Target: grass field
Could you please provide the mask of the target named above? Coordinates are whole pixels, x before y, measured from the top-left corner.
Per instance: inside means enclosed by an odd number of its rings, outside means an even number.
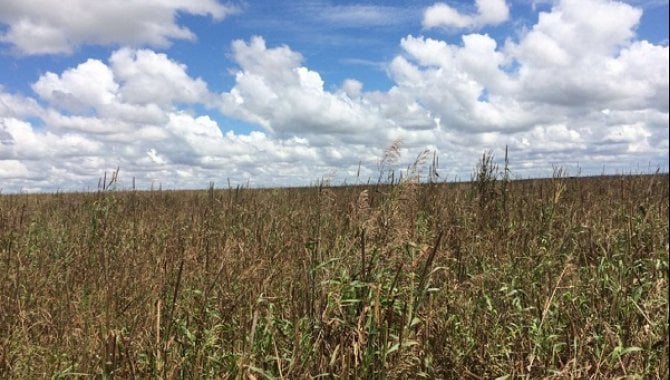
[[[559,171],[552,179],[509,181],[485,157],[471,183],[419,185],[412,179],[385,186],[315,187],[294,189],[211,189],[202,191],[116,191],[0,196],[0,378],[63,378],[85,376],[109,378],[422,378],[614,378],[619,376],[668,378],[668,175],[655,175],[565,179]]]

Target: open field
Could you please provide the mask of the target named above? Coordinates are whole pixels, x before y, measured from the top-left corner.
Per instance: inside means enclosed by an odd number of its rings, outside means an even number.
[[[482,378],[511,377],[604,378],[633,375],[668,378],[668,175],[661,175],[515,181],[504,180],[483,166],[472,183],[418,185],[409,181],[389,186],[318,187],[295,189],[122,192],[0,196],[0,378],[62,378],[72,376],[196,378]]]

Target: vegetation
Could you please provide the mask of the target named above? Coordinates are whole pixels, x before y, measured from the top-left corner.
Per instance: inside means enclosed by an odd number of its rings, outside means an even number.
[[[502,171],[485,154],[470,184],[418,183],[417,174],[427,154],[422,154],[401,180],[385,185],[283,189],[210,189],[206,191],[100,191],[96,193],[0,196],[0,378],[60,378],[86,376],[109,378],[464,378],[559,378],[668,377],[668,174],[569,179],[558,169],[553,179],[509,181],[507,164]]]

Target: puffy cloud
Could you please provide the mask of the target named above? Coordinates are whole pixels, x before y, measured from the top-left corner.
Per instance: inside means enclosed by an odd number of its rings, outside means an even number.
[[[422,24],[424,28],[445,28],[468,29],[479,28],[488,25],[496,25],[507,21],[509,17],[509,8],[504,0],[476,0],[477,14],[462,14],[456,9],[444,3],[437,3],[427,8],[424,13]]]
[[[505,0],[476,0],[478,12],[476,19],[476,25],[496,25],[508,20],[509,16],[509,9]]]
[[[85,0],[70,0],[65,4],[48,0],[36,0],[27,2],[23,0],[3,0],[0,4],[0,23],[7,24],[7,29],[0,37],[0,41],[9,44],[21,54],[45,54],[70,53],[73,49],[82,44],[122,45],[167,47],[173,39],[195,40],[195,35],[188,29],[177,24],[176,17],[178,13],[206,16],[219,20],[237,11],[236,7],[219,4],[217,0],[190,1],[186,0],[152,0],[125,2],[110,0],[89,1]]]
[[[434,117],[439,117],[441,125],[445,128],[467,131],[514,130],[527,128],[543,119],[543,115],[530,112],[523,104],[513,97],[517,85],[502,68],[505,57],[496,50],[496,42],[486,35],[463,35],[463,46],[456,46],[429,38],[408,36],[400,42],[406,54],[395,58],[390,65],[391,76],[397,84],[396,91],[416,100]]]
[[[193,79],[186,73],[187,67],[169,59],[165,54],[159,54],[149,50],[138,50],[123,48],[114,52],[110,59],[111,67],[98,60],[90,59],[74,68],[67,70],[61,75],[49,72],[40,77],[32,87],[39,96],[53,105],[74,112],[81,112],[90,108],[100,112],[113,105],[123,103],[139,106],[157,105],[161,107],[168,107],[175,103],[191,103],[208,102],[208,92],[206,83],[201,79]],[[123,108],[123,113],[131,111]]]
[[[226,114],[261,126],[268,131],[279,133],[303,133],[307,134],[334,133],[349,133],[374,128],[382,122],[371,109],[364,106],[344,93],[332,93],[324,90],[324,82],[319,74],[301,65],[302,56],[287,47],[267,48],[264,39],[260,37],[254,37],[248,43],[240,40],[233,42],[233,58],[240,67],[235,76],[236,85],[228,92],[223,94],[221,109]]]
[[[634,32],[640,16],[640,10],[618,2],[594,0],[563,0],[539,16],[538,22],[516,37],[499,44],[487,34],[467,33],[456,43],[409,35],[400,41],[401,54],[391,59],[386,68],[394,86],[385,91],[367,91],[364,82],[350,77],[337,86],[327,86],[319,73],[304,64],[302,55],[287,46],[268,46],[261,37],[232,42],[234,86],[221,94],[211,94],[204,80],[190,76],[187,67],[165,55],[149,50],[119,48],[107,61],[91,59],[58,73],[45,73],[32,85],[36,98],[0,91],[0,175],[3,191],[94,188],[101,173],[120,167],[127,185],[134,176],[140,189],[161,183],[164,188],[205,187],[208,182],[261,185],[305,185],[325,177],[337,183],[377,179],[377,161],[390,141],[401,139],[403,156],[395,169],[404,169],[424,148],[436,149],[442,166],[440,173],[443,179],[467,179],[483,150],[493,149],[499,155],[509,145],[513,176],[551,175],[554,166],[566,166],[571,173],[599,174],[604,165],[608,172],[634,170],[637,163],[667,166],[669,107],[668,47],[637,39]],[[227,119],[214,111],[248,122],[263,130],[242,134],[228,131]],[[467,17],[495,20],[493,7],[479,1],[479,14]],[[602,20],[615,18],[621,22],[604,24]]]
[[[0,116],[19,117],[26,117],[35,116],[41,113],[42,110],[38,103],[35,99],[30,98],[7,93],[3,91],[3,87],[0,84]]]
[[[19,175],[13,180],[6,180],[6,188],[23,188],[22,181],[30,179],[32,189],[51,189],[62,188],[79,189],[105,171],[120,166],[124,171],[140,180],[150,178],[172,178],[175,169],[185,174],[184,168],[189,165],[197,165],[209,154],[218,154],[222,137],[219,125],[207,116],[194,117],[180,109],[185,104],[206,104],[211,96],[203,80],[190,78],[185,66],[152,51],[123,48],[112,54],[108,63],[91,59],[58,74],[49,72],[41,76],[31,87],[43,102],[0,91],[0,166],[12,167],[11,173],[19,173],[18,168],[34,174],[27,177]],[[21,162],[20,168],[13,163],[12,159]],[[168,163],[176,167],[165,168]]]
[[[90,59],[74,68],[67,70],[60,76],[51,72],[44,74],[31,88],[43,99],[56,106],[72,112],[86,112],[89,108],[98,109],[113,102],[119,87],[110,68],[98,60]]]
[[[594,110],[607,108],[633,110],[652,108],[668,113],[668,47],[634,40],[634,31],[642,11],[622,3],[596,0],[575,1],[567,0],[557,3],[549,12],[541,12],[537,23],[517,41],[509,39],[501,48],[488,35],[476,34],[463,35],[460,46],[429,38],[408,36],[400,42],[405,54],[395,58],[388,68],[397,86],[394,90],[405,95],[406,99],[416,99],[428,112],[439,117],[442,127],[474,132],[530,130],[536,126],[579,119]]]
[[[5,179],[29,179],[31,176],[31,174],[27,167],[21,162],[17,160],[0,160],[0,178]]]
[[[465,28],[474,24],[474,18],[471,16],[461,14],[455,9],[444,3],[436,3],[436,4],[426,9],[422,23],[425,28],[433,28],[441,26],[449,26],[457,28]]]
[[[187,67],[170,59],[164,54],[159,54],[149,50],[136,50],[124,48],[113,53],[110,60],[115,77],[122,83],[119,93],[123,101],[131,103],[144,105],[153,103],[162,106],[170,105],[176,102],[188,103],[207,102],[208,91],[206,83],[201,79],[192,79],[186,72]]]
[[[52,110],[42,115],[52,127],[102,133],[125,133],[135,128],[137,124],[152,124],[163,123],[168,120],[165,110],[170,110],[182,103],[208,103],[211,96],[203,79],[193,79],[186,73],[187,67],[170,59],[164,54],[159,54],[149,50],[138,50],[123,48],[111,54],[109,66],[101,61],[90,59],[74,68],[66,70],[60,75],[50,72],[43,75],[32,85],[33,90],[51,106],[69,112],[69,116]]]
[[[189,76],[184,65],[149,50],[135,50],[124,48],[113,53],[108,62],[92,59],[58,73],[45,73],[31,86],[41,101],[0,91],[0,163],[4,191],[69,189],[78,190],[94,187],[98,176],[119,166],[125,179],[136,178],[138,186],[148,188],[153,181],[167,187],[200,187],[204,183],[229,177],[233,183],[248,183],[284,185],[299,183],[306,184],[343,163],[348,167],[362,156],[366,146],[318,148],[305,138],[253,132],[249,134],[222,133],[223,126],[208,115],[195,115],[184,109],[184,103],[205,104],[213,98],[203,81]],[[318,74],[298,65],[300,56],[287,48],[269,52],[270,58],[240,55],[240,61],[259,72],[277,75],[267,82],[276,87],[282,83],[296,88],[295,103],[303,95],[324,97],[325,101],[354,103],[344,92],[330,93],[323,89],[323,82]],[[362,92],[361,83],[350,80],[348,90]],[[311,109],[307,115],[289,116],[285,118],[294,120],[307,119],[317,111]],[[338,142],[326,135],[323,145]],[[313,178],[305,173],[316,173]]]
[[[0,118],[0,159],[45,160],[51,160],[66,157],[71,158],[102,154],[102,144],[83,135],[70,133],[56,134],[49,131],[39,132],[28,122],[12,118]]]
[[[354,79],[346,79],[342,84],[342,89],[349,98],[354,99],[358,98],[361,94],[363,86],[361,82]]]
[[[510,58],[520,63],[519,79],[525,100],[574,107],[620,107],[629,108],[652,107],[667,111],[668,65],[668,47],[655,45],[645,41],[633,41],[634,31],[642,12],[626,4],[596,0],[581,1],[565,0],[553,7],[551,12],[541,12],[538,23],[517,43],[509,42],[504,48]]]

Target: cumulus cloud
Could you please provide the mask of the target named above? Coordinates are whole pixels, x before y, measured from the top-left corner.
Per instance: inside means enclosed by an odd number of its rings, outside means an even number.
[[[235,85],[229,92],[222,94],[221,111],[226,114],[259,125],[270,132],[283,133],[347,133],[358,132],[377,127],[382,123],[372,108],[365,107],[345,93],[334,93],[324,90],[324,82],[319,74],[302,65],[302,56],[286,46],[268,48],[262,37],[254,37],[248,42],[238,40],[232,43],[233,57],[239,68],[235,75]],[[349,82],[348,88],[351,93],[353,83]]]
[[[30,172],[23,163],[17,160],[0,160],[0,178],[5,179],[13,179],[11,180],[20,179],[28,179],[32,176]]]
[[[358,98],[361,95],[363,86],[361,82],[354,79],[346,79],[342,84],[342,89],[349,98],[354,99]]]
[[[0,23],[7,25],[7,30],[0,35],[0,42],[7,43],[22,55],[70,53],[78,46],[84,44],[120,45],[167,47],[173,39],[194,40],[196,36],[187,28],[179,25],[176,20],[179,13],[208,16],[218,21],[237,11],[237,7],[219,4],[217,0],[190,1],[186,0],[152,0],[125,2],[106,0],[91,1],[85,0],[71,0],[65,4],[48,0],[39,0],[27,2],[23,0],[5,0],[0,3]]]
[[[53,125],[65,126],[76,129],[78,124],[90,130],[96,126],[98,119],[110,119],[102,123],[100,131],[112,127],[122,132],[136,123],[152,124],[167,121],[165,110],[173,109],[179,104],[191,103],[208,104],[211,96],[204,81],[199,78],[191,78],[187,73],[187,67],[170,59],[164,54],[156,53],[150,50],[122,48],[114,52],[109,59],[109,65],[99,60],[90,59],[74,68],[66,70],[60,75],[50,72],[43,75],[32,85],[33,91],[53,107],[69,112],[74,115],[68,116],[51,112],[47,116]],[[94,116],[96,120],[88,120],[86,116]]]
[[[72,189],[81,190],[95,186],[95,178],[119,166],[127,178],[136,178],[138,186],[148,187],[152,182],[167,187],[199,187],[205,182],[230,178],[232,183],[273,185],[307,184],[336,166],[348,168],[364,156],[365,146],[317,148],[307,139],[289,134],[282,136],[257,131],[242,135],[230,131],[224,134],[225,127],[206,114],[197,115],[185,109],[188,104],[206,105],[213,99],[222,98],[209,93],[205,81],[189,76],[186,66],[150,50],[122,48],[112,53],[108,61],[90,59],[59,73],[46,72],[31,85],[39,100],[0,91],[0,173],[3,180],[3,191]],[[324,97],[316,102],[344,102],[338,106],[345,107],[349,97],[343,91],[336,94],[323,90],[323,83],[318,74],[300,66],[300,55],[285,47],[258,57],[240,50],[239,61],[255,72],[279,74],[267,83],[277,86],[279,82],[295,86],[294,91],[306,91],[295,95],[294,103],[301,95]],[[286,116],[292,120],[314,117],[315,109],[304,115]],[[362,92],[360,82],[350,81],[349,90]],[[338,141],[325,136],[329,142]]]
[[[110,68],[98,60],[90,59],[74,68],[67,70],[61,75],[49,72],[41,76],[39,80],[32,86],[33,90],[43,99],[56,106],[72,112],[85,112],[89,108],[98,109],[113,102],[119,87]]]
[[[400,41],[406,55],[396,57],[390,64],[390,74],[397,84],[396,91],[411,99],[416,99],[430,114],[440,118],[441,125],[445,128],[476,132],[484,132],[494,130],[517,130],[527,128],[542,120],[543,115],[534,113],[513,96],[519,91],[518,85],[502,68],[505,58],[496,48],[496,42],[487,35],[472,34],[463,37],[461,46],[450,45],[445,42],[427,38],[409,36]]]
[[[562,0],[540,15],[536,24],[501,44],[485,33],[468,33],[454,43],[428,37],[408,35],[400,40],[400,52],[386,66],[393,85],[387,90],[367,91],[364,81],[353,77],[329,86],[315,69],[307,66],[301,54],[286,45],[271,46],[261,37],[235,41],[231,44],[234,83],[228,91],[213,95],[204,80],[190,75],[186,66],[164,54],[147,49],[119,48],[106,60],[89,59],[60,72],[45,72],[31,85],[36,97],[12,94],[0,87],[0,176],[4,190],[69,188],[79,190],[96,185],[95,177],[121,166],[122,179],[135,177],[140,188],[160,183],[165,187],[204,187],[208,182],[261,185],[306,185],[324,176],[333,176],[336,183],[355,180],[361,162],[360,179],[377,178],[376,163],[384,148],[394,139],[402,139],[403,160],[397,168],[403,168],[425,148],[438,150],[442,178],[467,179],[483,150],[510,148],[513,176],[550,175],[554,166],[566,166],[574,175],[582,168],[584,173],[599,174],[604,165],[610,170],[630,171],[636,163],[667,166],[669,107],[669,47],[638,39],[634,33],[642,13],[627,4],[597,0]],[[230,131],[225,116],[254,124],[259,130],[243,134]],[[481,16],[483,21],[496,19],[479,2]]]
[[[190,77],[186,72],[187,67],[153,51],[122,48],[113,53],[108,62],[90,59],[59,74],[50,72],[43,74],[31,87],[42,102],[17,95],[0,92],[0,154],[1,166],[18,159],[24,169],[35,174],[32,188],[57,188],[62,185],[72,188],[118,165],[139,178],[171,176],[172,168],[166,171],[164,164],[188,165],[214,150],[203,149],[203,144],[214,148],[222,139],[220,127],[207,116],[193,117],[180,108],[185,104],[207,104],[210,95],[203,80]],[[16,176],[14,183],[25,177]],[[20,168],[13,164],[13,173]]]
[[[668,66],[668,46],[651,45],[648,41],[633,41],[634,31],[641,16],[641,11],[626,4],[593,0],[578,1],[564,0],[552,8],[552,12],[541,12],[538,23],[517,43],[509,42],[505,47],[507,54],[521,65],[519,80],[523,89],[523,96],[526,100],[573,107],[628,108],[654,107],[667,112]],[[616,23],[604,20],[617,20]]]
[[[0,115],[4,116],[21,118],[22,117],[28,117],[35,116],[41,113],[42,110],[38,103],[35,99],[16,95],[4,92],[2,85],[0,85]]]
[[[149,50],[138,50],[123,48],[113,53],[110,59],[111,66],[116,78],[123,83],[120,89],[119,94],[124,101],[136,104],[154,104],[165,106],[178,102],[187,103],[194,103],[198,102],[207,103],[208,92],[206,83],[201,78],[193,79],[186,74],[187,67],[169,59],[166,54],[159,54]]]
[[[36,131],[30,123],[21,120],[10,118],[1,118],[0,123],[0,136],[5,136],[0,146],[0,159],[19,159],[31,161],[48,160],[64,157],[68,158],[102,154],[102,144],[83,135],[70,133],[58,134],[48,131],[40,133]]]
[[[475,132],[503,131],[512,132],[529,130],[539,125],[547,125],[585,117],[595,110],[609,109],[628,110],[655,109],[662,113],[668,113],[668,47],[635,40],[635,29],[642,12],[626,4],[596,0],[575,1],[566,0],[558,3],[548,12],[541,12],[537,23],[516,41],[509,39],[502,47],[486,34],[471,34],[462,36],[461,44],[451,44],[431,38],[407,36],[401,42],[404,53],[393,60],[389,67],[398,92],[409,94],[408,99],[417,99],[422,106],[438,117],[443,127]],[[619,22],[602,21],[615,19]]]
[[[428,29],[435,28],[473,29],[482,27],[488,25],[497,25],[508,20],[509,16],[509,9],[505,0],[476,0],[476,5],[477,11],[473,14],[465,14],[445,3],[437,3],[427,8],[424,13],[422,23],[423,27]]]

